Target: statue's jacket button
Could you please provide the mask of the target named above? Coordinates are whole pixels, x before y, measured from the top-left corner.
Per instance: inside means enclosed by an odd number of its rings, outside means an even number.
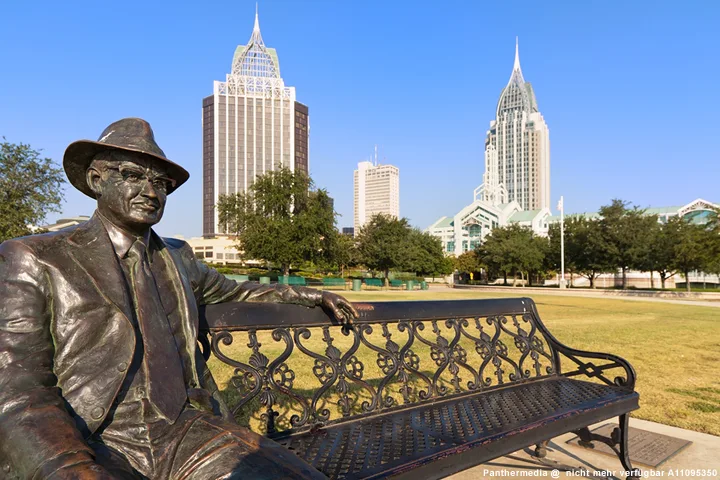
[[[129,365],[125,362],[121,362],[117,367],[118,371],[123,372],[127,370],[128,366]]]
[[[91,413],[91,417],[96,420],[101,419],[103,416],[105,412],[104,408],[100,407],[97,407],[93,409]]]

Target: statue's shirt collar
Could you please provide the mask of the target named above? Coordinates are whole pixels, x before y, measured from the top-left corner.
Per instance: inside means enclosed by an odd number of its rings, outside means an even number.
[[[149,250],[150,246],[150,231],[149,229],[143,237],[137,237],[129,233],[117,226],[107,219],[99,212],[97,212],[98,217],[100,218],[107,232],[115,251],[116,255],[121,259],[125,258],[132,245],[138,240],[142,241]]]

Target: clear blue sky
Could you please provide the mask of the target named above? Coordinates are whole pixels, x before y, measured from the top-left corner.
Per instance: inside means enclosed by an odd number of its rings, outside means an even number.
[[[500,93],[511,73],[516,35],[524,77],[533,84],[542,113],[550,129],[552,203],[564,194],[567,212],[592,211],[616,197],[644,206],[682,205],[698,197],[720,202],[719,106],[720,3],[707,1],[530,1],[499,2],[461,1],[259,1],[261,31],[267,45],[277,49],[284,81],[297,89],[298,100],[309,105],[311,118],[311,176],[336,199],[340,227],[352,225],[352,173],[358,161],[368,158],[377,143],[381,158],[401,168],[401,214],[423,229],[442,215],[452,215],[472,200],[473,189],[482,182],[484,138]],[[191,180],[171,196],[164,221],[156,228],[162,235],[201,235],[201,101],[228,72],[236,45],[246,43],[252,31],[255,1],[226,2],[74,1],[3,2],[0,12],[0,132],[8,141],[29,143],[60,163],[66,145],[77,139],[95,139],[110,122],[134,115],[148,119],[165,154],[191,171]],[[63,215],[92,214],[94,202],[68,187]]]

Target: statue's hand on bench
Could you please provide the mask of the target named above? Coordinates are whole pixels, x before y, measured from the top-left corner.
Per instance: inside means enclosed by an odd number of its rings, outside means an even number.
[[[340,295],[327,291],[323,291],[321,304],[322,308],[329,312],[331,312],[341,324],[346,325],[351,324],[354,319],[358,318],[358,313],[349,301]]]

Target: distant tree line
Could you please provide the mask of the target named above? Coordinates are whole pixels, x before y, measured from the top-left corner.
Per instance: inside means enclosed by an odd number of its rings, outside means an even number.
[[[264,260],[280,268],[284,275],[288,275],[291,268],[313,264],[316,270],[327,272],[338,272],[342,277],[348,267],[361,267],[388,278],[390,271],[414,272],[417,276],[444,275],[453,271],[452,261],[443,255],[441,240],[410,226],[406,218],[399,219],[381,214],[373,216],[354,238],[338,232],[332,201],[324,189],[316,189],[311,179],[302,172],[293,172],[286,168],[259,175],[247,192],[221,196],[217,205],[220,223],[227,233],[236,236],[236,246],[246,259]]]
[[[720,273],[720,223],[717,210],[709,216],[706,222],[696,223],[676,215],[665,222],[659,222],[657,215],[647,214],[645,210],[616,198],[611,204],[601,208],[596,219],[580,215],[568,215],[564,220],[565,270],[572,277],[576,275],[586,277],[593,288],[598,277],[604,273],[622,273],[622,287],[627,289],[627,274],[629,270],[651,272],[651,287],[655,288],[654,281],[655,273],[659,277],[661,287],[665,289],[666,279],[677,273],[684,274],[690,290],[689,274],[693,271]],[[532,278],[540,278],[561,271],[560,223],[552,223],[547,237],[536,236],[531,229],[515,224],[493,230],[479,247],[458,257],[454,266],[461,272],[478,272],[483,269],[492,278],[509,277],[525,279],[532,285]]]

